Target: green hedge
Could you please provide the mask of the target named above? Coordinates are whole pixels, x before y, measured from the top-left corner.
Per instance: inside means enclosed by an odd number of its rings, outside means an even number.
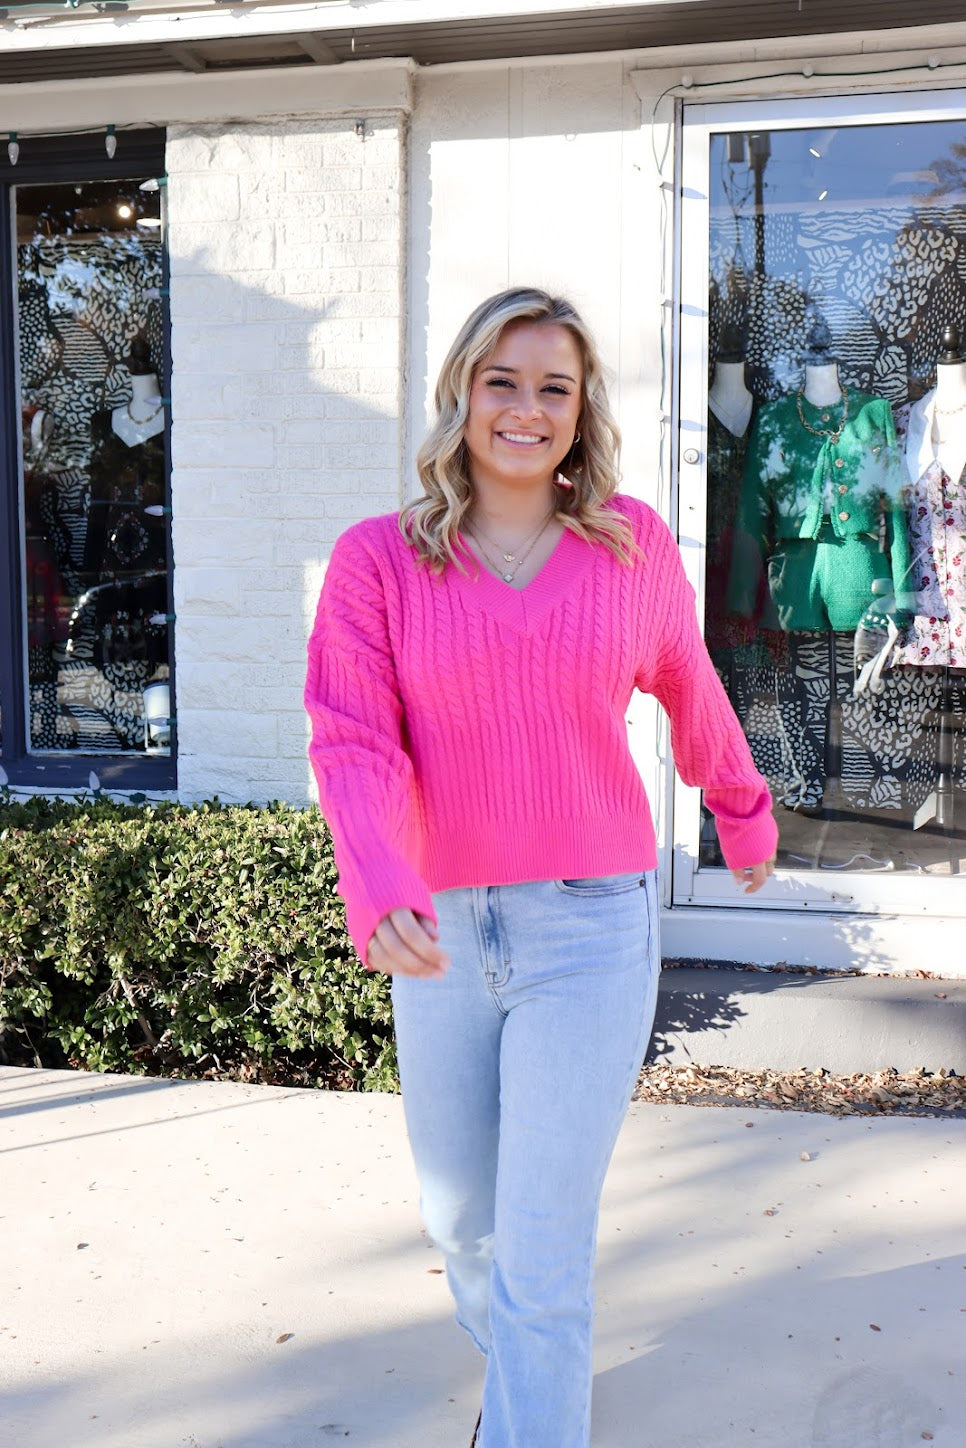
[[[364,971],[345,933],[344,907],[336,895],[331,839],[319,813],[277,805],[257,807],[120,804],[103,798],[74,802],[37,798],[24,802],[0,801],[0,1058],[8,1062],[151,1074],[210,1076],[356,1089],[397,1089],[388,979]]]

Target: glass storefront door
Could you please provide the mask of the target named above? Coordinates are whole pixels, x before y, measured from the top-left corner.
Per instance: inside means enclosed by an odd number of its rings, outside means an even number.
[[[685,114],[681,233],[679,514],[682,546],[700,599],[708,646],[774,799],[780,837],[777,879],[763,905],[878,911],[966,913],[966,830],[966,139],[966,98],[948,92],[929,105],[908,96],[688,107]],[[676,802],[675,900],[718,904],[736,898],[709,817],[695,792],[681,789]]]

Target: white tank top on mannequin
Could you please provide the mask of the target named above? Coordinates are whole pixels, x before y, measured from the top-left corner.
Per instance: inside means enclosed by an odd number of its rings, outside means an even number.
[[[938,461],[949,478],[958,484],[966,467],[966,363],[940,364],[937,368],[937,387],[917,402],[911,409],[906,449],[907,472],[912,482],[921,478],[933,462]]]

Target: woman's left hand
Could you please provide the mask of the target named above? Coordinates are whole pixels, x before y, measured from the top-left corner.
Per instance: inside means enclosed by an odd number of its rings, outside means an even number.
[[[759,864],[741,869],[732,870],[733,877],[738,885],[744,887],[743,893],[748,894],[754,893],[762,887],[773,873],[777,857],[773,856],[771,858]]]

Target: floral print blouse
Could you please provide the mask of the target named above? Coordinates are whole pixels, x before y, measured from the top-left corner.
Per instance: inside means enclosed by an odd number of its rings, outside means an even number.
[[[966,466],[954,480],[935,454],[920,472],[931,449],[923,444],[933,420],[930,397],[911,407],[906,405],[896,410],[896,430],[905,446],[909,479],[904,492],[909,521],[910,567],[909,589],[915,595],[915,616],[896,647],[891,663],[930,667],[966,668]]]

